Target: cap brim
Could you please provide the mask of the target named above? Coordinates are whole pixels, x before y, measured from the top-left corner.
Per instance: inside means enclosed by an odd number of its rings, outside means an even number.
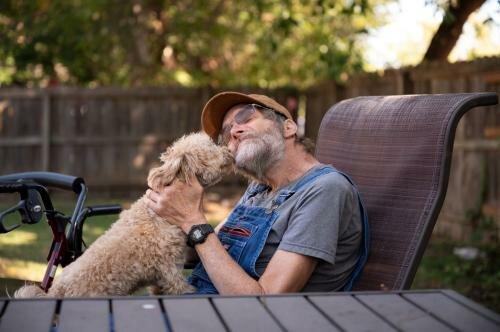
[[[202,129],[216,142],[222,126],[222,122],[225,115],[233,106],[244,103],[255,103],[262,104],[259,100],[238,92],[223,92],[216,95],[209,100],[203,109],[201,121],[202,123]]]

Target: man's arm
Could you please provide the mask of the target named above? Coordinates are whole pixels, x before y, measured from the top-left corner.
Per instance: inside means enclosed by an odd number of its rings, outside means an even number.
[[[185,262],[185,263],[190,264],[195,264],[199,262],[201,260],[200,259],[195,249],[193,248],[187,247],[185,257],[186,257]],[[225,222],[227,220],[224,220],[218,224],[215,228],[214,230],[216,235],[218,233]]]
[[[257,295],[282,293],[291,292],[299,292],[306,284],[315,268],[317,263],[317,259],[307,256],[281,250],[277,250],[260,279],[257,281],[251,277],[234,261],[224,248],[215,234],[210,234],[205,242],[195,246],[196,250],[211,280],[221,295],[232,295],[253,294]]]

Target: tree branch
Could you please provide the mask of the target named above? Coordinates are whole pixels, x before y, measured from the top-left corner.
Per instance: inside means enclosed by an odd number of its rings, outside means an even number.
[[[452,50],[461,34],[463,26],[471,13],[478,9],[487,0],[459,0],[455,1],[450,1],[449,6],[444,15],[443,20],[437,31],[433,37],[422,61],[433,61],[437,60],[446,61],[448,56]]]

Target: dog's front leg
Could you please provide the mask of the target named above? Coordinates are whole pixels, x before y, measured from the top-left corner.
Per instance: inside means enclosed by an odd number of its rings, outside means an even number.
[[[171,265],[165,265],[160,268],[159,278],[157,281],[156,285],[149,288],[150,292],[155,295],[165,294],[168,295],[178,295],[186,293],[194,292],[195,290],[192,286],[188,284],[185,278],[174,263]]]
[[[149,286],[148,289],[150,295],[163,295],[164,293],[162,291],[161,287],[157,285],[151,285],[153,286]]]

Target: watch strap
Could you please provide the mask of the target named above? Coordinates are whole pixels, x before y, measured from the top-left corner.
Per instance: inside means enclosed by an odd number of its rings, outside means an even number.
[[[214,231],[213,227],[209,224],[199,224],[197,225],[193,225],[187,235],[187,241],[186,241],[188,246],[193,248],[196,244],[200,244],[204,242],[210,233],[214,233]]]

